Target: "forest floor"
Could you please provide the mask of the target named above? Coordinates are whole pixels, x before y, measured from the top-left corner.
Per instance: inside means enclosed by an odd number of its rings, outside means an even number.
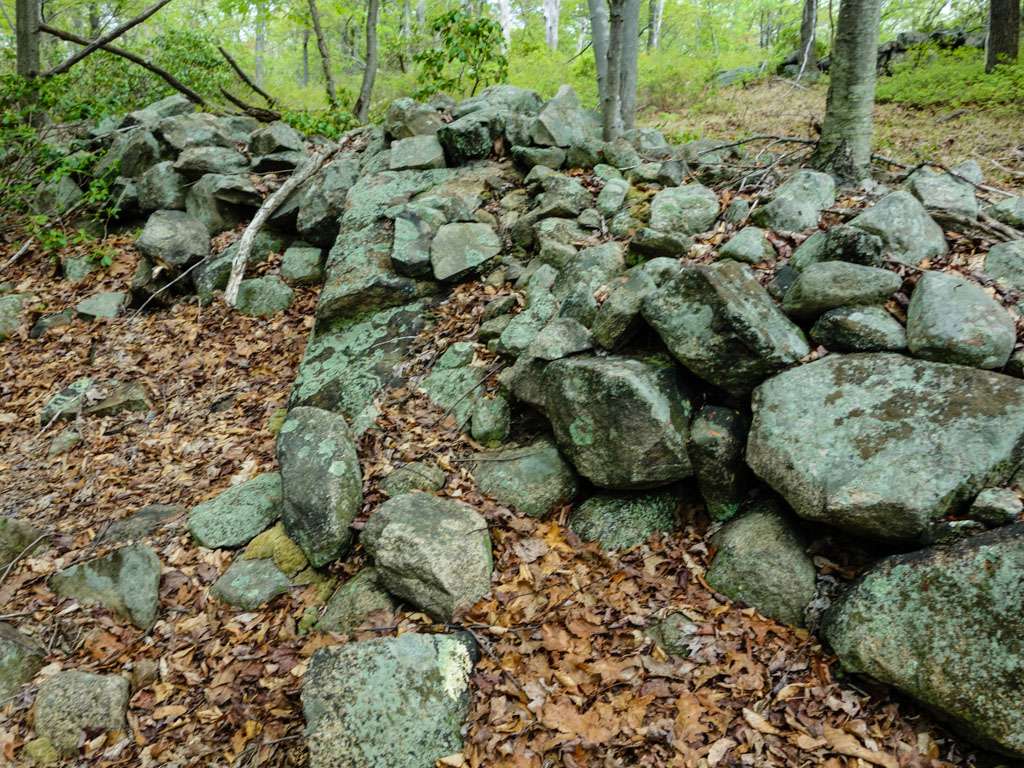
[[[1024,134],[1020,131],[1024,117],[1024,106],[914,107],[893,103],[875,105],[876,153],[910,165],[925,161],[953,165],[972,159],[980,164],[987,182],[1011,189],[1024,189]],[[647,112],[643,121],[680,140],[697,138],[740,139],[755,135],[789,136],[814,138],[825,110],[827,90],[826,84],[800,85],[778,77],[748,85],[722,88],[710,93],[690,107],[671,113]]]

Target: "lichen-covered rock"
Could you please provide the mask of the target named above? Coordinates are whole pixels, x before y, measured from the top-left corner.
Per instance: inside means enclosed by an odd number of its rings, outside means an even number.
[[[1020,595],[1024,592],[1024,525],[1013,525],[965,539],[953,545],[890,557],[870,569],[826,614],[823,633],[847,671],[868,676],[893,686],[928,707],[981,746],[1024,760],[1024,698],[1021,694],[1021,680],[1024,675],[1024,633],[1021,629]]]
[[[814,597],[816,576],[815,569],[798,534],[777,504],[762,501],[722,528],[712,539],[717,551],[706,576],[707,582],[717,591],[754,607],[764,615],[788,624],[803,625],[805,609]]]
[[[810,352],[804,335],[778,308],[748,267],[730,260],[703,266],[685,268],[645,299],[642,315],[658,333],[673,355],[685,366],[701,378],[734,394],[745,394],[766,378],[799,360]]]
[[[232,147],[236,142],[229,128],[213,115],[202,113],[175,115],[162,119],[157,126],[157,135],[174,150],[179,152],[191,146],[217,146]]]
[[[566,159],[566,150],[556,147],[546,147],[512,146],[511,154],[516,163],[521,167],[529,170],[536,166],[541,166],[556,170],[562,167]]]
[[[490,225],[477,223],[452,223],[441,226],[434,237],[431,246],[431,259],[435,279],[442,281],[451,281],[461,279],[483,265],[499,253],[501,249],[501,242]]]
[[[546,147],[550,146],[566,148],[585,142],[593,131],[594,123],[581,108],[578,97],[570,85],[562,85],[554,97],[548,101],[540,111],[533,124],[531,134],[535,144]]]
[[[1019,229],[1024,227],[1024,197],[1011,197],[1004,199],[988,208],[986,213],[1002,223]]]
[[[905,350],[907,345],[906,332],[898,320],[882,307],[843,307],[831,310],[820,316],[808,334],[815,343],[835,352],[880,352]]]
[[[73,598],[82,603],[102,605],[123,618],[129,619],[140,629],[147,630],[156,622],[161,565],[159,558],[148,546],[132,545],[117,550],[108,555],[70,567],[53,575],[48,582],[52,590],[60,596]]]
[[[766,236],[764,230],[756,227],[746,227],[735,234],[719,251],[719,257],[753,265],[764,263],[774,263],[776,256],[774,247]]]
[[[391,147],[389,169],[393,171],[433,169],[447,167],[443,148],[435,135],[429,134],[409,137],[394,142]]]
[[[691,475],[691,466],[686,447],[691,406],[679,383],[673,363],[662,357],[639,358],[618,356],[604,358],[578,356],[549,363],[544,374],[547,410],[557,442],[581,474],[599,486],[616,489],[646,488],[671,483]]]
[[[473,410],[471,417],[471,434],[474,440],[488,447],[495,447],[507,440],[511,427],[511,415],[509,402],[504,396],[498,395],[491,398],[479,398]]]
[[[320,567],[346,554],[350,548],[353,534],[349,526],[359,511],[362,501],[362,476],[353,436],[343,416],[316,408],[298,407],[291,410],[278,436],[277,451],[284,500],[283,517],[289,536],[299,544],[314,567]]]
[[[888,270],[837,261],[829,261],[808,265],[799,275],[784,297],[783,306],[788,315],[801,318],[814,318],[829,310],[841,307],[870,305],[883,303],[902,286],[902,280],[899,275]]]
[[[678,513],[679,501],[678,493],[674,489],[640,494],[618,495],[599,495],[589,498],[573,510],[568,521],[569,526],[582,540],[596,542],[603,549],[610,551],[626,549],[643,544],[654,534],[669,534],[679,529],[680,521]]]
[[[527,446],[473,456],[472,474],[481,491],[520,513],[531,517],[540,518],[574,499],[578,490],[576,474],[551,440],[543,438]]]
[[[145,256],[158,263],[177,268],[185,267],[208,256],[210,252],[210,235],[202,222],[182,211],[174,210],[158,210],[150,216],[142,233],[136,243],[137,248]]]
[[[260,277],[243,280],[240,285],[236,305],[236,309],[243,314],[258,317],[268,317],[284,311],[290,306],[293,296],[293,290],[279,277],[275,275]]]
[[[401,466],[393,470],[381,480],[381,489],[389,496],[399,496],[416,490],[429,491],[438,491],[444,486],[446,479],[445,472],[435,464],[423,462],[413,462]]]
[[[93,379],[89,377],[80,377],[50,398],[40,411],[39,416],[39,422],[41,426],[48,426],[51,422],[61,419],[71,418],[81,411],[85,405],[87,392],[93,387],[94,383]]]
[[[1008,312],[979,285],[958,275],[938,272],[925,272],[915,288],[908,311],[907,332],[908,347],[913,355],[933,361],[959,364],[988,369],[1001,368],[1007,363],[1016,341],[1016,323]]]
[[[246,175],[224,175],[211,173],[203,176],[197,181],[189,186],[185,201],[185,209],[188,215],[201,222],[211,236],[233,228],[243,223],[248,223],[262,202],[262,197],[252,181]]]
[[[256,536],[247,546],[242,556],[245,560],[266,559],[271,560],[287,577],[294,577],[307,567],[308,561],[301,549],[296,543],[287,536],[283,523],[279,522],[273,527]]]
[[[749,466],[787,500],[798,516],[880,539],[910,540],[921,535],[933,521],[955,511],[986,487],[1005,485],[1024,455],[1024,383],[1011,377],[970,368],[919,361],[894,354],[860,354],[843,356],[833,355],[775,376],[756,390],[752,403],[754,416],[746,450]]]
[[[567,317],[556,317],[550,321],[536,334],[526,351],[527,355],[540,360],[551,361],[563,358],[589,350],[594,346],[590,331],[577,321]]]
[[[34,706],[35,732],[45,738],[63,755],[77,754],[79,742],[85,735],[100,732],[127,732],[126,712],[130,693],[128,679],[116,675],[100,675],[73,670],[60,672],[41,684]]]
[[[288,577],[271,559],[248,559],[240,556],[235,559],[225,572],[210,588],[211,595],[228,604],[244,610],[254,610],[268,603],[278,596],[286,593],[292,585]]]
[[[25,303],[25,297],[17,294],[0,296],[0,341],[10,338],[17,333],[22,321],[22,308]]]
[[[15,694],[22,684],[30,681],[43,666],[46,653],[44,648],[29,637],[8,624],[0,622],[0,698],[6,700]]]
[[[355,157],[342,157],[337,158],[306,185],[297,192],[298,209],[296,216],[296,229],[304,240],[322,247],[329,247],[334,244],[339,232],[339,221],[343,212],[348,191],[356,182],[358,175],[358,161]]]
[[[650,226],[653,230],[679,236],[698,234],[711,228],[718,216],[720,208],[717,196],[713,191],[697,183],[668,188],[657,193],[651,203]]]
[[[321,248],[316,247],[299,245],[294,245],[285,250],[280,269],[281,277],[288,283],[292,285],[308,285],[318,283],[323,277]]]
[[[129,302],[130,297],[127,292],[102,292],[94,294],[75,304],[75,311],[82,319],[113,319],[120,315]]]
[[[472,344],[465,342],[456,342],[450,346],[439,359],[428,376],[421,381],[421,386],[433,402],[452,416],[460,427],[467,424],[476,404],[481,397],[480,384],[486,376],[486,367],[473,364],[475,352]]]
[[[1024,291],[1024,239],[993,245],[986,256],[984,263],[984,273],[994,279],[1005,289],[1016,291]]]
[[[610,284],[608,296],[596,311],[591,330],[595,342],[605,349],[612,350],[619,348],[630,340],[642,324],[641,312],[644,300],[657,289],[656,282],[643,267],[635,267],[624,275],[617,278]]]
[[[444,124],[438,111],[432,107],[418,102],[407,97],[394,100],[389,106],[386,114],[384,126],[388,135],[397,140],[422,135],[434,135]]]
[[[183,175],[191,179],[197,179],[206,174],[218,174],[229,175],[241,173],[248,170],[249,164],[245,156],[233,148],[209,146],[198,146],[187,148],[181,152],[174,164],[174,169]]]
[[[885,249],[891,257],[905,264],[916,265],[922,261],[944,255],[948,249],[943,230],[931,217],[919,201],[908,192],[898,191],[889,194],[851,221],[849,225],[880,237],[884,243]]]
[[[972,519],[994,527],[1008,524],[1016,521],[1024,510],[1024,505],[1016,492],[1009,488],[986,488],[972,502],[967,515]]]
[[[910,190],[922,203],[927,208],[945,211],[973,219],[979,215],[979,206],[974,186],[944,170],[935,170],[925,167],[917,170],[908,178],[907,185]]]
[[[831,176],[820,172],[808,170],[800,170],[791,177],[777,189],[769,202],[756,210],[753,217],[757,224],[770,229],[797,232],[817,226],[821,212],[835,202],[836,186]]]
[[[274,472],[262,474],[250,480],[231,487],[212,499],[195,506],[189,514],[188,526],[193,537],[199,545],[210,548],[233,547],[243,546],[279,519],[282,511],[282,491],[280,473]]]
[[[139,207],[144,211],[169,210],[183,210],[185,206],[187,183],[186,179],[175,170],[171,161],[159,162],[147,170],[138,181],[137,188],[139,200]]]
[[[254,156],[262,156],[287,151],[302,151],[304,147],[304,142],[301,134],[286,123],[279,121],[275,121],[253,132],[249,141],[249,148]]]
[[[432,274],[430,251],[431,244],[437,231],[446,221],[445,215],[435,208],[418,204],[409,204],[394,217],[394,235],[391,256],[391,262],[395,270],[401,275],[412,277],[426,277]]]
[[[303,683],[302,697],[311,768],[424,768],[463,749],[462,732],[470,707],[469,679],[474,661],[464,639],[453,636],[408,633],[395,638],[386,638],[321,649],[314,655]]]
[[[439,129],[436,135],[444,148],[449,163],[453,166],[461,165],[469,161],[486,158],[493,150],[494,142],[503,131],[505,123],[503,115],[493,108],[484,108],[465,115]]]
[[[393,612],[399,605],[381,585],[376,569],[367,566],[361,570],[338,589],[327,602],[325,609],[316,626],[320,631],[344,634],[350,634],[372,614],[383,612]]]
[[[17,558],[31,554],[36,550],[45,547],[43,532],[26,521],[11,517],[0,517],[0,568],[4,569]]]
[[[492,567],[491,541],[485,519],[468,505],[419,492],[389,498],[375,511],[363,530],[361,541],[374,560],[381,583],[394,595],[441,621],[450,622],[456,614],[468,608],[489,592]]]
[[[703,406],[690,425],[690,441],[688,449],[694,468],[701,494],[705,501],[708,513],[713,520],[722,521],[732,518],[738,512],[750,484],[749,472],[744,462],[748,423],[741,414],[731,409],[718,406]]]

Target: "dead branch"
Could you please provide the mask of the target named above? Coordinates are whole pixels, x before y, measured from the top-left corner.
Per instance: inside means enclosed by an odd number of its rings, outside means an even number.
[[[34,238],[32,237],[25,241],[21,247],[15,252],[13,256],[8,259],[0,270],[0,274],[1,274],[14,264],[30,249],[34,242]]]
[[[711,148],[698,153],[698,157],[725,149],[729,149],[741,146],[758,141],[772,141],[776,143],[796,143],[806,145],[817,145],[817,140],[796,137],[792,137],[772,135],[758,135],[749,138],[730,143],[717,145]]]
[[[983,214],[976,219],[971,218],[943,210],[929,208],[929,214],[944,227],[950,227],[979,236],[1001,242],[1007,242],[1024,239],[1024,233],[1019,231]]]
[[[43,77],[51,77],[65,73],[78,63],[97,50],[104,47],[109,43],[121,36],[153,15],[172,0],[159,0],[155,4],[140,14],[95,40],[88,43],[85,47],[45,73]]]
[[[189,88],[168,72],[137,55],[124,49],[108,44],[104,44],[99,47],[105,51],[133,62],[160,77],[173,88],[184,95],[191,101],[200,106],[205,106],[205,100],[196,92]],[[90,45],[92,41],[69,32],[52,27],[46,24],[39,24],[39,30],[60,39],[86,46]]]
[[[225,59],[242,82],[259,95],[266,101],[271,108],[276,108],[277,104],[275,99],[252,80],[244,71],[236,61],[222,46],[218,46],[218,50]]]
[[[281,114],[277,111],[265,109],[248,103],[230,93],[225,88],[221,87],[220,90],[223,96],[246,114],[262,122],[274,122],[281,119]]]
[[[269,218],[294,190],[318,172],[324,164],[338,153],[342,149],[340,145],[325,153],[315,152],[309,157],[304,165],[297,169],[285,183],[266,199],[240,238],[238,250],[232,262],[230,277],[225,292],[225,300],[229,306],[235,306],[248,259],[256,236]]]

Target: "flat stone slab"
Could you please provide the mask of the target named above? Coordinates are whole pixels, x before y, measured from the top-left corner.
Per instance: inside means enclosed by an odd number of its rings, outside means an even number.
[[[442,281],[457,280],[467,275],[497,255],[501,250],[501,242],[490,225],[475,223],[453,223],[440,226],[431,244],[431,259],[435,279]]]
[[[121,617],[129,619],[140,629],[150,629],[157,617],[161,563],[154,551],[145,545],[133,545],[119,549],[108,555],[66,569],[50,577],[50,587],[60,596],[73,598],[83,603],[102,605]]]
[[[216,497],[193,508],[189,516],[189,530],[200,545],[208,548],[237,547],[245,545],[253,538],[274,523],[281,515],[283,501],[280,473],[274,472],[260,475],[252,479],[229,488]]]

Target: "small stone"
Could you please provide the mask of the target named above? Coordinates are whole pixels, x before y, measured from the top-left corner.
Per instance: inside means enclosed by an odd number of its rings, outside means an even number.
[[[646,258],[654,258],[667,257],[677,259],[685,257],[689,252],[692,246],[692,241],[689,237],[659,231],[649,228],[641,228],[633,235],[629,247],[631,252]]]
[[[630,183],[622,179],[609,179],[605,184],[597,198],[597,208],[600,213],[608,217],[613,216],[622,209],[630,189]]]
[[[635,267],[626,274],[615,279],[612,283],[607,297],[597,310],[592,325],[593,340],[605,349],[614,350],[626,344],[635,334],[642,325],[641,312],[644,300],[656,289],[656,284],[647,271],[641,267]]]
[[[873,267],[882,267],[884,262],[884,243],[881,237],[853,226],[845,225],[831,228],[825,235],[821,255],[814,260],[821,261],[841,261]]]
[[[1015,522],[1024,510],[1024,506],[1016,492],[1008,488],[988,488],[979,493],[969,508],[968,515],[971,519],[979,521],[991,527],[997,527]]]
[[[458,280],[482,266],[501,251],[501,241],[489,225],[477,223],[453,223],[440,226],[431,245],[431,258],[435,279],[442,281],[451,281]]]
[[[844,307],[828,311],[820,317],[810,331],[810,336],[814,343],[823,346],[832,351],[845,352],[869,352],[902,351],[907,347],[906,333],[902,325],[883,307]]]
[[[527,349],[526,354],[534,358],[547,361],[558,360],[591,349],[594,344],[589,330],[573,319],[562,317],[553,319],[539,331]]]
[[[126,713],[130,691],[128,680],[117,675],[100,675],[73,670],[60,672],[47,680],[40,686],[34,707],[35,730],[39,736],[48,740],[64,756],[77,754],[79,743],[86,733],[107,732],[128,733]]]
[[[140,179],[137,186],[139,199],[139,206],[143,211],[174,210],[184,210],[186,197],[187,183],[186,178],[177,172],[172,161],[159,162],[147,170]]]
[[[48,458],[66,453],[74,449],[82,440],[80,433],[73,427],[67,427],[55,436],[51,442],[47,452]]]
[[[718,216],[720,208],[717,196],[713,191],[702,185],[694,183],[678,187],[664,189],[655,196],[651,203],[650,226],[654,230],[678,236],[686,236],[704,232],[711,228]]]
[[[96,270],[98,265],[92,258],[86,257],[65,257],[62,261],[62,269],[64,278],[72,284],[76,284],[83,281]]]
[[[436,465],[424,462],[413,462],[397,468],[383,478],[381,482],[381,489],[389,496],[398,496],[417,490],[431,492],[440,490],[446,482],[446,473]]]
[[[398,604],[380,584],[377,570],[366,566],[337,590],[328,601],[323,614],[317,622],[317,630],[342,634],[350,634],[371,615],[382,612],[392,613],[398,608]]]
[[[1011,197],[1002,200],[998,203],[989,207],[986,212],[988,215],[1004,224],[1019,229],[1024,228],[1024,197]]]
[[[662,620],[647,629],[646,634],[669,655],[681,657],[688,657],[691,652],[690,644],[700,636],[700,627],[680,612],[671,612]]]
[[[746,227],[733,236],[726,245],[719,250],[719,258],[733,260],[753,265],[765,263],[774,263],[776,256],[774,247],[766,238],[764,230],[754,227]]]
[[[60,312],[48,314],[44,315],[37,320],[30,330],[29,337],[33,339],[37,339],[41,338],[50,330],[54,328],[64,327],[72,325],[75,319],[75,311],[69,308]]]
[[[528,171],[536,166],[542,166],[556,170],[562,167],[566,159],[566,150],[556,147],[538,147],[512,146],[511,153],[514,161],[521,167]]]
[[[487,447],[495,447],[507,440],[511,427],[511,419],[509,401],[500,394],[492,398],[483,398],[479,399],[472,413],[471,422],[471,434],[474,440]]]
[[[196,179],[207,174],[231,175],[248,171],[249,163],[243,155],[233,148],[221,147],[188,147],[181,152],[174,164],[174,169],[187,178]]]
[[[102,292],[93,295],[83,300],[76,305],[75,309],[78,315],[85,319],[110,319],[118,317],[129,302],[129,295],[124,292]]]
[[[541,439],[528,446],[508,449],[494,453],[478,454],[473,457],[472,474],[481,491],[519,513],[530,517],[541,518],[574,499],[579,488],[573,467],[563,458],[551,439]]]
[[[390,163],[389,167],[391,171],[432,169],[447,167],[443,148],[434,134],[415,136],[395,141],[391,146]]]
[[[689,453],[694,466],[700,491],[705,501],[709,515],[715,522],[728,520],[736,515],[749,487],[751,479],[744,460],[747,429],[746,419],[738,412],[727,408],[715,406],[704,406],[691,423]]]
[[[140,629],[147,630],[156,622],[161,567],[160,560],[151,548],[141,545],[133,545],[119,549],[108,555],[63,570],[51,577],[49,583],[54,592],[63,597],[71,597],[83,603],[102,605],[121,617],[129,619]]]
[[[285,311],[291,304],[293,296],[293,291],[280,277],[272,275],[263,277],[247,279],[241,282],[236,303],[236,309],[243,314],[256,317],[266,317]]]
[[[243,546],[273,523],[280,517],[282,508],[281,474],[275,472],[262,474],[246,482],[230,487],[215,498],[194,507],[190,513],[188,524],[190,532],[200,546],[214,548]]]
[[[322,263],[322,253],[319,247],[294,245],[285,251],[280,268],[281,277],[288,283],[292,285],[306,285],[315,284],[321,281],[323,276]]]
[[[92,387],[94,383],[90,377],[83,377],[76,380],[70,385],[52,397],[41,410],[39,416],[39,424],[44,427],[56,420],[72,418],[81,411],[85,403],[86,394]]]
[[[98,540],[102,543],[124,543],[143,538],[164,525],[183,516],[188,511],[185,507],[175,504],[153,504],[143,507],[129,517],[113,522]]]
[[[468,608],[489,592],[492,567],[491,543],[486,520],[469,505],[419,492],[389,498],[373,513],[363,530],[361,540],[367,552],[373,557],[382,583],[392,594],[441,621],[450,622],[456,614]]]
[[[250,151],[257,156],[268,155],[285,151],[302,151],[304,147],[304,142],[300,133],[286,123],[279,121],[275,121],[253,132],[249,140]]]
[[[984,269],[985,274],[995,280],[1002,287],[1013,291],[1024,292],[1024,239],[997,244],[992,246],[985,258]]]
[[[573,510],[568,522],[569,527],[583,540],[597,542],[604,550],[615,551],[631,548],[646,542],[654,534],[670,534],[677,530],[680,522],[678,512],[679,498],[674,490],[635,495],[605,495],[592,497]]]
[[[782,308],[791,316],[801,318],[814,318],[829,310],[844,307],[880,304],[889,299],[903,285],[900,276],[888,270],[835,261],[814,263],[805,268],[785,295]]]
[[[6,701],[12,697],[24,683],[28,683],[43,666],[46,654],[45,649],[31,638],[6,623],[0,622],[0,700]]]
[[[278,596],[287,593],[291,585],[289,578],[269,559],[247,559],[238,556],[227,570],[212,586],[210,590],[211,595],[235,607],[245,610],[255,610],[268,603]]]
[[[153,659],[141,659],[133,662],[131,672],[131,690],[137,691],[159,681],[160,673],[160,667],[159,662]]]
[[[915,288],[908,311],[907,336],[910,352],[917,357],[937,362],[952,363],[987,369],[1000,369],[1007,363],[1016,342],[1016,325],[1010,314],[979,285],[957,275],[930,271],[924,274]]]
[[[836,186],[832,177],[824,173],[808,170],[800,170],[778,188],[772,197],[771,201],[757,209],[752,216],[758,225],[771,229],[789,232],[798,232],[817,226],[822,211],[835,203]]]
[[[747,200],[740,198],[734,198],[727,208],[722,217],[725,222],[733,225],[738,226],[744,223],[750,214],[750,205]]]
[[[138,381],[116,386],[110,394],[98,403],[85,409],[84,413],[88,415],[103,416],[110,416],[125,412],[144,412],[149,410],[150,405],[145,387]]]

